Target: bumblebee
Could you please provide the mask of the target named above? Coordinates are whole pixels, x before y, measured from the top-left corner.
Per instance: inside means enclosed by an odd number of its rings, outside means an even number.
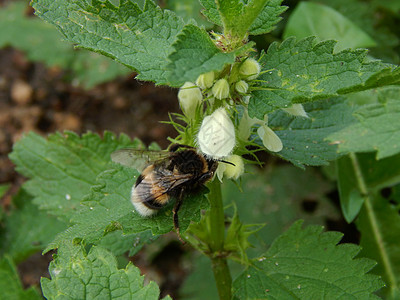
[[[218,161],[208,158],[201,154],[194,148],[186,145],[174,144],[169,149],[169,151],[155,151],[149,150],[127,149],[118,150],[111,154],[112,161],[141,171],[131,191],[131,201],[138,213],[143,216],[150,216],[154,214],[163,207],[174,197],[176,200],[173,210],[173,217],[174,227],[180,239],[178,213],[185,195],[196,192],[207,182],[212,179],[218,165]]]

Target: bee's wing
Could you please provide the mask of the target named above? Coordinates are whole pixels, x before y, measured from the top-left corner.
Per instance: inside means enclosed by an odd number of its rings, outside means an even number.
[[[156,201],[163,205],[166,204],[161,202],[167,201],[166,196],[171,190],[181,185],[194,177],[192,174],[170,174],[154,173],[154,176],[145,176],[138,186],[136,186],[134,191],[132,194],[132,202],[151,202]],[[151,193],[148,192],[151,191]]]
[[[136,169],[140,172],[148,165],[154,162],[162,160],[167,158],[170,156],[170,152],[166,151],[150,150],[128,149],[122,149],[116,151],[111,154],[111,158],[113,162],[118,163],[122,165]]]

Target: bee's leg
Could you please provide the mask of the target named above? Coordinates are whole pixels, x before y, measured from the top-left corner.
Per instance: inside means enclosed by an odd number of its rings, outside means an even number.
[[[180,233],[179,224],[178,212],[180,208],[183,201],[183,199],[184,189],[182,188],[176,200],[173,210],[173,216],[174,228],[176,231],[179,239],[184,245],[185,243],[185,242],[181,237]]]

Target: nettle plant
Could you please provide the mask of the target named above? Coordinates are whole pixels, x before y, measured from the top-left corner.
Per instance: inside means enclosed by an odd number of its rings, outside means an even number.
[[[171,144],[182,144],[196,148],[202,157],[219,162],[214,176],[199,193],[185,195],[179,213],[179,227],[182,240],[210,259],[220,299],[378,299],[374,293],[380,290],[380,295],[394,299],[399,296],[399,197],[398,188],[393,188],[389,201],[380,191],[400,183],[400,142],[400,68],[367,56],[366,50],[350,50],[347,43],[337,44],[334,40],[317,41],[314,36],[298,39],[291,37],[260,50],[253,38],[273,31],[288,7],[281,6],[282,0],[201,0],[202,12],[208,20],[181,17],[171,10],[163,10],[151,1],[32,0],[36,15],[57,27],[67,40],[76,45],[108,56],[138,73],[137,79],[179,88],[178,99],[183,113],[172,114],[169,123],[176,127],[177,137],[170,138]],[[45,246],[44,252],[58,249],[49,268],[51,278],[43,278],[41,284],[43,295],[48,299],[120,298],[125,299],[158,299],[160,291],[154,281],[144,285],[139,269],[131,263],[119,268],[116,258],[129,251],[130,257],[161,235],[174,230],[173,200],[151,217],[144,217],[135,211],[131,201],[131,191],[141,171],[111,162],[111,155],[120,148],[144,149],[142,142],[122,134],[117,136],[106,131],[102,138],[92,132],[79,136],[71,132],[51,134],[46,140],[34,133],[26,134],[15,146],[11,157],[19,172],[29,178],[19,196],[23,200],[33,196],[33,201],[25,205],[27,215],[52,232],[53,240],[43,239],[40,245],[25,245],[31,250]],[[309,185],[311,190],[319,191],[323,184],[300,168],[327,165],[332,162],[325,172],[337,181],[342,212],[347,222],[357,222],[363,248],[353,244],[338,244],[343,235],[337,232],[323,232],[321,225],[304,226],[299,220],[274,240],[254,238],[266,228],[280,224],[272,213],[264,214],[252,199],[267,197],[264,187],[275,182],[274,188],[282,190],[280,200],[285,212],[291,211],[286,186],[290,182],[301,194],[303,187]],[[305,19],[322,16],[332,17],[351,32],[350,47],[369,46],[375,42],[358,27],[332,9],[319,4],[303,3],[292,15],[285,35],[296,35],[297,26]],[[256,161],[258,151],[266,151],[297,166],[298,170],[280,169],[268,177],[242,174]],[[244,189],[242,194],[224,188],[232,180]],[[231,262],[241,265],[232,281]],[[48,214],[55,217],[46,223],[40,217]],[[193,1],[182,1],[184,5],[199,5]]]

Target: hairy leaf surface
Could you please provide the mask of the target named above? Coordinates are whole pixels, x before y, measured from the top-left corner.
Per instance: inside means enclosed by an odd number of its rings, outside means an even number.
[[[275,26],[282,18],[278,16],[283,13],[287,8],[286,6],[281,6],[282,0],[271,0],[266,2],[261,11],[253,12],[254,15],[257,15],[253,22],[247,26],[249,34],[254,35],[258,35],[267,33],[273,30]],[[218,10],[217,6],[216,1],[212,0],[199,0],[205,9],[201,12],[212,22],[218,25],[222,26],[221,16]],[[239,1],[235,1],[233,6],[231,1],[227,6],[228,12],[226,12],[230,17],[233,21],[239,22],[238,26],[244,26],[246,25],[238,21],[238,17],[242,14],[246,7]],[[253,1],[246,1],[249,2],[255,2]]]
[[[366,50],[344,50],[338,53],[332,53],[336,42],[330,40],[315,44],[315,38],[311,37],[296,42],[295,38],[289,38],[281,44],[273,43],[261,58],[260,62],[263,67],[264,73],[258,77],[259,85],[253,88],[252,94],[249,105],[249,114],[263,120],[264,115],[277,109],[289,107],[293,103],[303,103],[316,100],[387,85],[400,83],[400,67],[376,61],[366,61]]]
[[[83,246],[74,246],[69,243],[64,243],[59,249],[56,258],[50,263],[49,272],[52,279],[42,278],[41,283],[44,296],[48,299],[58,299],[62,294],[63,298],[76,299],[159,299],[160,292],[158,287],[153,281],[144,286],[144,277],[140,275],[140,270],[130,263],[123,269],[118,269],[116,259],[110,252],[99,246],[93,246],[87,254]],[[171,299],[169,296],[163,299]]]
[[[16,164],[17,171],[30,179],[24,185],[27,191],[35,197],[34,202],[41,208],[56,216],[68,221],[79,208],[81,199],[90,191],[91,186],[95,185],[98,174],[110,167],[110,154],[118,148],[133,146],[141,144],[137,139],[133,143],[126,135],[122,135],[118,138],[113,134],[106,132],[102,139],[98,134],[88,133],[81,137],[69,131],[63,134],[57,133],[49,136],[47,140],[34,133],[28,133],[14,145],[13,151],[10,155],[11,160]]]
[[[343,235],[336,232],[328,232],[322,233],[322,226],[311,226],[301,229],[302,222],[297,222],[285,233],[278,237],[266,253],[254,261],[254,265],[239,276],[234,283],[234,294],[240,299],[335,299],[339,298],[364,299],[379,299],[373,293],[384,285],[380,277],[365,273],[371,270],[375,263],[368,259],[353,259],[360,250],[358,246],[347,244],[337,245]]]
[[[299,117],[294,117],[281,110],[272,113],[269,117],[268,125],[275,130],[275,132],[280,138],[283,144],[283,150],[277,153],[277,155],[291,162],[297,166],[302,167],[306,165],[316,166],[325,165],[330,161],[334,160],[343,155],[337,152],[337,145],[326,140],[329,135],[342,129],[357,121],[352,115],[353,108],[347,104],[344,98],[334,98],[327,100],[321,100],[303,105],[309,118]],[[262,145],[262,142],[258,136],[253,136],[257,144]]]
[[[138,79],[152,81],[158,84],[168,84],[165,72],[168,63],[167,58],[172,51],[172,46],[184,25],[183,20],[170,11],[160,9],[150,0],[146,1],[142,10],[136,3],[126,0],[120,0],[118,8],[109,1],[93,1],[79,0],[73,1],[55,0],[34,0],[32,4],[37,15],[56,26],[67,39],[80,47],[104,54],[131,68],[139,73]]]

